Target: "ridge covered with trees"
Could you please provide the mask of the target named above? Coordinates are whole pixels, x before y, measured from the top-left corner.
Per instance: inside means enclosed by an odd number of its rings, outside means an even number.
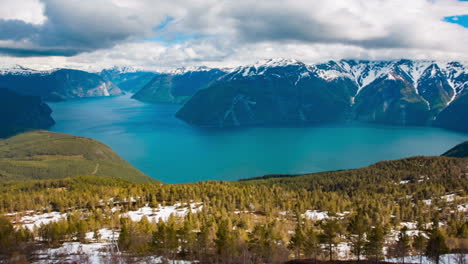
[[[197,260],[203,263],[281,263],[293,259],[335,260],[340,259],[363,259],[378,261],[391,257],[403,260],[410,255],[424,255],[436,261],[445,253],[462,252],[467,249],[468,227],[466,210],[468,183],[468,158],[414,157],[406,159],[382,162],[360,169],[319,173],[290,177],[266,177],[235,182],[213,181],[174,185],[133,183],[116,178],[98,177],[93,175],[60,179],[17,182],[3,182],[0,186],[0,212],[4,213],[0,242],[5,250],[0,253],[6,259],[18,256],[34,261],[31,247],[57,247],[68,241],[90,242],[86,234],[104,228],[119,232],[119,238],[112,242],[114,249],[109,255],[130,263],[149,256],[161,256],[163,260]],[[200,210],[182,215],[171,214],[167,219],[156,221],[148,214],[135,221],[128,214],[145,207],[154,208],[153,214],[165,206],[177,204],[180,211],[193,203],[201,203]],[[37,213],[60,212],[67,216],[59,220],[30,229],[21,228],[21,216],[30,210]],[[318,211],[327,217],[310,217]],[[348,247],[350,252],[344,257],[342,247]],[[20,227],[12,230],[10,222]],[[408,222],[415,226],[408,230]]]

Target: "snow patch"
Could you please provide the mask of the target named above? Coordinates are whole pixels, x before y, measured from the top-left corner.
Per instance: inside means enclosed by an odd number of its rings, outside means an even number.
[[[124,217],[129,217],[133,221],[140,221],[145,215],[150,222],[167,221],[171,215],[178,217],[182,217],[186,216],[189,212],[194,213],[200,212],[203,208],[202,203],[191,203],[187,206],[181,204],[181,203],[177,203],[171,206],[160,206],[157,208],[152,208],[147,205],[135,211],[130,211],[120,215]]]
[[[44,225],[61,220],[66,218],[67,214],[66,213],[54,212],[39,214],[34,214],[34,212],[29,211],[29,214],[22,217],[21,217],[19,221],[16,221],[12,223],[18,225],[19,225],[30,230],[34,230],[34,227],[39,227],[42,225]]]
[[[307,210],[302,216],[308,219],[315,221],[317,221],[330,218],[327,211],[308,210]]]

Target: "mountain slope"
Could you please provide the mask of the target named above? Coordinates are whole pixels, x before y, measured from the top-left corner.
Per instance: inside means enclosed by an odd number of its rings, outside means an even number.
[[[7,89],[0,89],[0,138],[8,136],[31,129],[44,129],[50,127],[55,123],[51,116],[52,111],[47,104],[43,103],[39,97],[20,95]]]
[[[452,157],[463,158],[468,158],[468,141],[466,141],[454,147],[443,154],[442,156]]]
[[[0,71],[0,87],[8,87],[16,92],[21,94],[38,96],[47,101],[59,101],[78,98],[104,96],[110,96],[122,94],[121,90],[111,82],[96,74],[77,70],[66,69],[62,69],[50,71],[38,71],[22,68],[17,68]]]
[[[435,125],[443,128],[455,130],[463,132],[468,132],[468,89],[464,89],[442,112],[438,115],[434,121]]]
[[[457,129],[468,132],[468,127],[461,123],[456,123],[466,119],[467,113],[464,103],[465,92],[468,85],[468,69],[462,64],[458,62],[441,63],[433,61],[413,61],[409,60],[387,61],[364,61],[344,60],[312,65],[307,65],[298,61],[279,59],[262,62],[238,68],[215,81],[205,89],[199,91],[177,112],[177,117],[193,125],[204,126],[280,125],[284,124],[299,125],[319,122],[331,122],[343,120],[358,120],[368,122],[403,125],[432,125],[439,122],[442,127]]]
[[[378,78],[363,88],[360,93],[356,96],[354,108],[355,118],[360,121],[384,123],[398,125],[424,125],[428,122],[429,116],[429,104],[419,95],[415,91],[408,76],[398,68],[394,68],[389,73]]]
[[[114,68],[102,70],[99,74],[101,76],[105,79],[109,80],[117,86],[124,91],[131,92],[135,92],[141,89],[154,78],[158,74],[154,72],[140,71],[135,69],[129,68],[122,68],[114,67]]]
[[[179,69],[174,72],[157,75],[140,90],[134,94],[132,98],[145,102],[156,103],[175,103],[177,104],[186,102],[189,98],[199,90],[205,87],[213,81],[226,73],[224,71],[217,69],[211,69],[204,67],[200,68],[192,69]]]
[[[13,180],[46,179],[62,178],[75,176],[88,175],[104,176],[118,178],[134,182],[155,182],[155,180],[147,176],[133,167],[114,152],[107,146],[97,141],[91,139],[46,131],[36,131],[22,134],[0,141],[0,181]]]
[[[295,61],[279,60],[271,60],[263,64],[240,67],[234,71],[222,77],[205,89],[198,91],[184,106],[176,115],[181,119],[195,125],[204,126],[216,126],[220,127],[229,126],[256,125],[295,124],[335,121],[344,119],[350,109],[351,97],[358,88],[348,79],[340,82],[328,81],[321,78],[303,63]]]

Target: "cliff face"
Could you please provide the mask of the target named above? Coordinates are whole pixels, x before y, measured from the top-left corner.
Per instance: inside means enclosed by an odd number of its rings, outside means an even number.
[[[55,123],[51,116],[52,112],[48,105],[43,102],[39,97],[20,95],[7,89],[0,89],[0,137],[7,137],[27,130],[36,129],[44,129],[50,127]]]

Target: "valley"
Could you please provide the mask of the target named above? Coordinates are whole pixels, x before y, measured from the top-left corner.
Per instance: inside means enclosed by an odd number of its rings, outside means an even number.
[[[211,129],[192,127],[173,116],[182,106],[171,104],[150,104],[131,99],[129,95],[116,97],[87,99],[55,103],[50,103],[56,123],[50,130],[57,132],[92,138],[105,143],[138,169],[150,176],[166,183],[182,183],[209,180],[235,180],[269,174],[293,174],[355,168],[366,166],[379,161],[402,158],[415,155],[439,155],[458,143],[468,139],[468,135],[431,127],[404,127],[359,123],[347,123],[341,122],[323,125],[294,127],[268,127],[231,129],[227,128]]]
[[[466,256],[468,198],[467,135],[464,131],[466,74],[462,64],[450,63],[442,67],[438,64],[405,60],[388,62],[343,61],[312,65],[290,60],[269,60],[263,63],[232,69],[186,68],[164,73],[147,72],[126,68],[112,68],[96,73],[68,70],[37,72],[22,68],[15,71],[3,71],[1,79],[30,85],[36,82],[53,84],[47,92],[27,88],[3,89],[4,139],[0,140],[0,262],[11,263],[278,263],[332,263],[358,260],[423,263],[449,261],[461,264]],[[17,116],[9,119],[8,111],[13,109]]]

